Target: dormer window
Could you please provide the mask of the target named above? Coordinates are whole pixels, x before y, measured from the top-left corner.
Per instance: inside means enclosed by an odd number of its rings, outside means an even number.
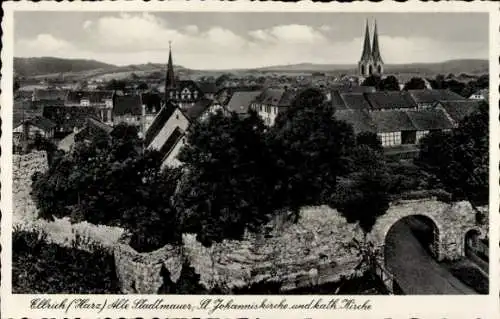
[[[181,99],[184,100],[190,100],[191,98],[191,93],[189,89],[188,88],[184,88],[181,93]]]

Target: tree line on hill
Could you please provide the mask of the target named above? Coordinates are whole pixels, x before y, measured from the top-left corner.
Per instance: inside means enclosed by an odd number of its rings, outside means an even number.
[[[186,137],[187,142],[178,156],[184,166],[160,170],[161,158],[156,151],[143,150],[135,128],[123,124],[118,126],[110,136],[104,135],[94,137],[91,143],[77,142],[74,152],[55,157],[48,171],[33,175],[33,196],[42,218],[69,217],[73,222],[85,220],[92,223],[123,227],[132,233],[131,246],[140,251],[152,251],[168,243],[179,244],[183,233],[194,233],[206,247],[226,239],[242,239],[246,230],[261,232],[263,226],[277,214],[286,214],[291,221],[298,221],[300,207],[311,205],[328,205],[338,210],[349,222],[358,223],[365,234],[369,232],[379,216],[386,212],[392,195],[417,189],[444,188],[458,198],[465,198],[482,203],[487,202],[488,185],[488,110],[486,106],[463,121],[455,132],[442,134],[432,133],[422,140],[420,156],[417,165],[392,162],[385,158],[380,140],[374,133],[355,134],[351,126],[335,118],[335,111],[324,102],[323,94],[311,88],[298,96],[289,111],[279,115],[273,127],[267,128],[258,115],[252,111],[245,117],[216,113],[190,127]]]
[[[475,79],[470,80],[466,82],[456,80],[454,76],[451,74],[446,77],[440,74],[433,78],[424,79],[419,77],[414,77],[404,84],[403,90],[419,90],[426,89],[426,81],[429,83],[432,89],[447,89],[468,99],[471,95],[480,90],[489,88],[489,75],[482,75]],[[376,75],[371,75],[364,80],[361,85],[375,87],[377,91],[400,91],[400,84],[397,78],[392,75],[382,78]]]

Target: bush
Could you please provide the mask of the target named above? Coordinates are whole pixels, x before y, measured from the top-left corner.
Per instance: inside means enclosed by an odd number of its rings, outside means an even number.
[[[391,200],[415,200],[433,197],[436,197],[440,201],[448,203],[451,202],[452,198],[451,194],[441,189],[436,189],[434,190],[423,190],[411,191],[405,192],[391,196]]]
[[[17,228],[13,230],[12,239],[12,287],[13,293],[30,294],[49,294],[53,293],[64,294],[119,294],[119,288],[115,270],[114,258],[111,252],[96,244],[90,245],[92,252],[78,249],[83,239],[79,237],[72,243],[71,247],[62,247],[47,241],[47,235],[42,231],[36,230],[28,231]]]

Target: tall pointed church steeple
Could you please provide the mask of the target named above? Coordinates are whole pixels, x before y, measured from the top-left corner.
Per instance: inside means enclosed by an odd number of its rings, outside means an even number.
[[[376,64],[383,63],[382,60],[379,47],[378,37],[377,24],[375,20],[374,30],[373,43],[372,49],[372,53],[373,59]]]
[[[370,43],[370,37],[368,21],[366,21],[365,35],[364,42],[363,50],[361,58],[361,61],[368,62],[370,59],[371,61],[372,53]]]
[[[382,59],[379,46],[377,24],[375,20],[374,31],[373,41],[372,52],[372,56],[374,69],[374,73],[378,74],[380,77],[383,73],[384,71],[384,63]]]
[[[169,89],[173,89],[175,86],[175,77],[174,72],[172,54],[171,47],[171,43],[169,40],[169,55],[166,73],[165,82],[165,95]]]

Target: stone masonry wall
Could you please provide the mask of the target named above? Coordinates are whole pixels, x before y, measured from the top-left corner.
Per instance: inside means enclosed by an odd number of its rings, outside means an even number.
[[[206,288],[211,288],[215,285],[231,288],[248,286],[253,283],[272,282],[278,282],[282,284],[282,290],[288,290],[316,283],[333,282],[339,280],[341,276],[349,276],[354,273],[353,269],[361,261],[354,251],[345,247],[354,238],[362,239],[362,233],[358,227],[352,224],[347,224],[344,218],[336,211],[325,206],[304,208],[298,223],[294,224],[277,225],[273,223],[274,232],[267,238],[253,234],[247,234],[244,241],[224,241],[209,248],[205,248],[196,240],[194,235],[184,235],[184,253],[196,272],[201,276],[200,281]]]
[[[120,283],[122,293],[151,294],[156,294],[163,283],[163,279],[161,275],[161,270],[164,266],[169,272],[171,280],[175,283],[179,279],[183,261],[181,247],[167,245],[155,251],[148,253],[139,253],[129,246],[127,238],[123,237],[115,246],[114,253],[117,276]]]
[[[14,212],[13,217],[13,222],[15,223],[19,222],[24,223],[36,219],[37,215],[37,211],[36,206],[30,195],[31,189],[31,176],[36,172],[45,172],[48,168],[48,161],[46,152],[40,151],[42,152],[34,152],[24,155],[13,155],[13,183],[12,187],[13,191],[13,208]]]
[[[113,247],[118,241],[124,230],[117,227],[110,227],[102,225],[95,225],[85,222],[73,224],[66,218],[49,221],[38,219],[38,212],[35,203],[30,195],[32,188],[32,182],[31,177],[36,172],[45,172],[48,168],[48,161],[46,152],[42,151],[36,151],[23,155],[13,155],[13,183],[12,188],[13,192],[12,203],[13,210],[12,215],[13,226],[28,230],[33,229],[40,229],[46,232],[50,241],[61,245],[68,245],[77,234],[82,237],[89,239],[106,247]]]
[[[392,203],[386,214],[380,217],[377,221],[368,237],[375,245],[379,249],[381,262],[383,259],[383,250],[386,236],[392,226],[404,217],[415,215],[421,215],[430,218],[434,223],[438,230],[439,235],[438,252],[438,259],[456,259],[464,255],[464,243],[465,233],[471,229],[476,229],[485,237],[484,231],[475,221],[475,211],[469,202],[444,203],[433,199],[423,199],[421,200],[411,200]]]

